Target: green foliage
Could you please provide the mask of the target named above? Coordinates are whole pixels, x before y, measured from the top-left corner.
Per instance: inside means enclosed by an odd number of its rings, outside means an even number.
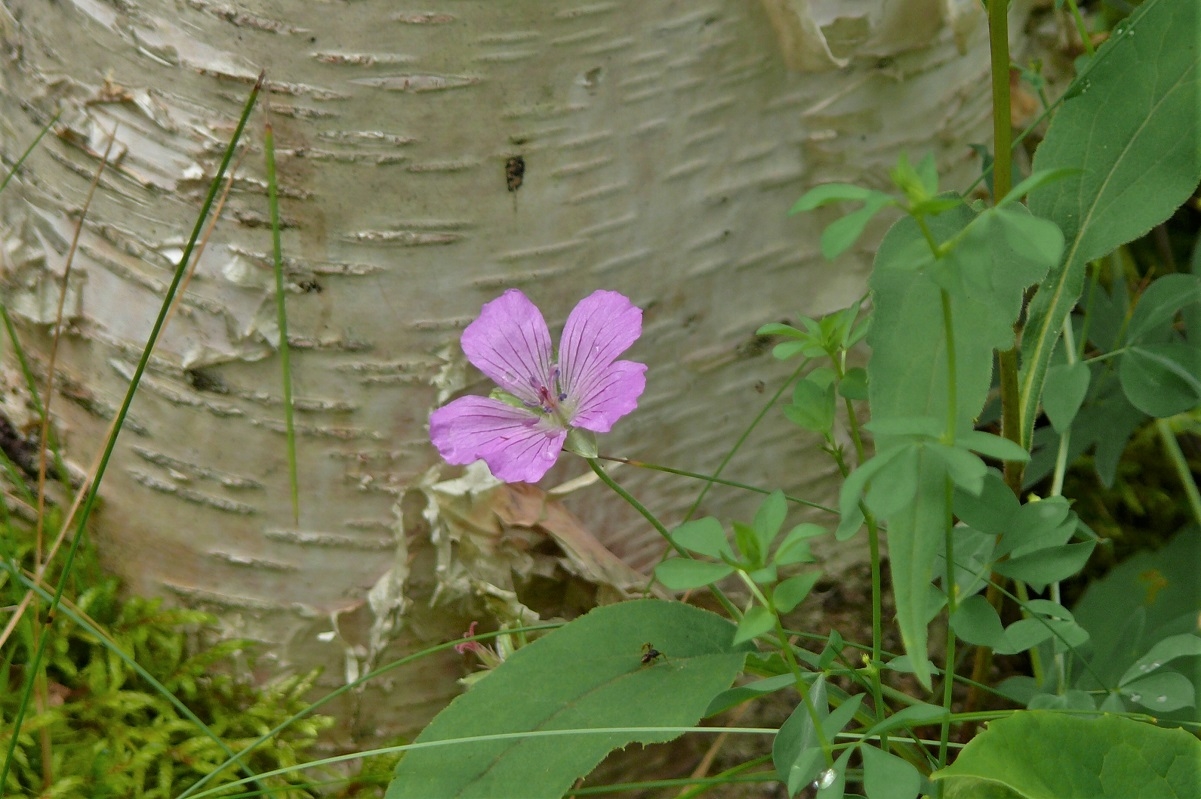
[[[1199,9],[1195,2],[1144,2],[1120,33],[1110,39],[1075,83],[1076,93],[1065,102],[1035,154],[1034,169],[1078,168],[1076,175],[1032,192],[1029,205],[1035,214],[1058,224],[1068,242],[1065,256],[1039,288],[1032,303],[1022,342],[1021,413],[1023,443],[1029,445],[1048,367],[1064,321],[1082,293],[1086,263],[1131,240],[1167,218],[1196,188],[1201,178],[1201,75],[1197,50]]]
[[[1088,797],[1092,799],[1193,799],[1201,782],[1201,741],[1183,730],[1166,730],[1112,715],[1086,718],[1045,711],[1026,711],[993,722],[962,751],[954,764],[935,773],[931,779],[947,782],[947,799],[987,796],[999,799],[1061,799],[1065,797]]]
[[[634,742],[649,743],[670,740],[699,721],[711,701],[729,685],[741,669],[749,647],[733,644],[734,626],[718,616],[680,603],[643,600],[598,608],[517,651],[439,714],[399,763],[386,799],[453,797],[489,799],[519,794],[530,799],[559,797],[607,753]],[[663,657],[649,659],[642,646],[649,642]]]
[[[43,709],[31,708],[22,728],[5,787],[6,795],[42,795],[43,739],[49,743],[53,796],[62,798],[135,797],[170,799],[226,761],[228,750],[239,750],[263,732],[305,709],[315,674],[293,676],[258,689],[234,675],[246,667],[252,643],[233,639],[197,649],[195,643],[216,621],[208,613],[164,607],[159,600],[119,597],[117,580],[102,574],[86,546],[77,557],[74,578],[79,590],[74,602],[65,603],[49,628],[42,627],[39,634],[51,636],[42,684],[50,702]],[[311,716],[292,725],[267,747],[259,747],[247,759],[247,768],[256,773],[300,764],[320,731],[331,724],[329,717]],[[33,629],[27,613],[4,648],[0,693],[0,713],[6,721],[14,718],[33,642]],[[13,569],[31,566],[31,535],[12,529],[1,538],[8,543],[0,576],[0,603],[14,607],[26,591]],[[302,774],[261,780],[279,797],[311,796]],[[199,728],[161,690],[165,689],[205,724],[211,733]],[[212,783],[219,786],[242,775],[229,768]],[[145,672],[137,672],[127,660],[134,660]]]

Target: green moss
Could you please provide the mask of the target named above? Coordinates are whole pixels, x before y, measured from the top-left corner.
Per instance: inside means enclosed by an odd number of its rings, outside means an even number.
[[[215,618],[198,611],[164,607],[159,600],[119,597],[117,579],[102,574],[86,545],[81,548],[65,598],[72,598],[65,606],[103,632],[108,641],[86,630],[60,611],[48,629],[50,636],[34,699],[27,710],[7,778],[4,795],[99,799],[103,797],[171,799],[226,761],[228,752],[116,652],[128,655],[202,721],[232,752],[240,751],[265,732],[309,706],[306,697],[316,673],[289,677],[260,687],[238,677],[253,665],[253,644],[235,639],[197,647],[194,643],[212,634]],[[35,635],[47,633],[42,620],[37,634],[28,608],[0,653],[0,745],[7,751],[22,697]],[[294,723],[247,758],[248,769],[256,774],[297,765],[332,719],[312,715]],[[18,563],[28,577],[32,562],[30,535],[10,528],[0,532],[0,548],[6,565],[0,572],[0,605],[15,608],[26,592],[12,570]],[[298,771],[260,781],[257,786],[276,797],[314,797],[310,784],[331,776]],[[247,776],[237,766],[225,769],[205,787],[217,786]],[[227,796],[255,790],[252,785],[228,789]],[[58,580],[52,568],[47,581]]]

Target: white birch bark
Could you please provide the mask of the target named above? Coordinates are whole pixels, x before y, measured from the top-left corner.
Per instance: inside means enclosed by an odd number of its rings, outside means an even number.
[[[465,369],[456,338],[481,305],[509,286],[524,289],[556,326],[579,298],[600,287],[623,291],[645,310],[644,336],[627,356],[650,365],[641,407],[602,442],[602,452],[702,471],[711,470],[791,366],[774,363],[753,333],[763,322],[833,311],[860,296],[872,241],[831,265],[817,252],[821,215],[789,218],[785,211],[807,187],[834,179],[881,186],[898,152],[935,152],[954,186],[975,169],[967,143],[988,139],[987,55],[983,17],[975,0],[569,0],[316,2],[312,0],[4,0],[1,134],[7,166],[60,106],[64,116],[2,198],[4,299],[21,321],[25,343],[43,370],[68,241],[108,136],[116,129],[115,152],[87,218],[70,283],[54,410],[73,463],[88,464],[120,399],[236,116],[259,70],[267,70],[282,186],[289,320],[299,426],[301,520],[291,522],[259,112],[222,217],[153,360],[105,481],[94,532],[106,561],[138,592],[167,595],[219,611],[230,632],[266,641],[276,669],[325,665],[330,686],[364,666],[457,635],[510,568],[532,570],[531,554],[509,541],[492,580],[455,562],[464,548],[430,543],[422,506],[437,458],[425,433],[428,412],[456,389],[484,390]],[[726,470],[731,478],[829,500],[832,484],[827,463],[776,412]],[[460,658],[448,653],[371,690],[355,732],[389,734],[418,725],[453,692]],[[636,567],[647,567],[661,551],[655,534],[596,486],[573,500],[585,528]],[[670,524],[696,493],[696,484],[626,468],[617,475]],[[721,490],[705,510],[744,516],[753,502]],[[516,156],[525,162],[522,186],[510,192],[505,167]],[[570,478],[585,467],[567,457],[552,476]]]

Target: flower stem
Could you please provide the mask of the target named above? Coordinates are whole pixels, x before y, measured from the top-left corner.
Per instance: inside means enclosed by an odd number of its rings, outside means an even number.
[[[600,464],[597,458],[587,458],[590,467],[599,478],[604,483],[646,519],[675,551],[682,556],[691,558],[691,554],[674,542],[665,526],[641,503],[615,481]],[[734,619],[740,618],[736,607],[715,584],[709,587],[717,599]]]

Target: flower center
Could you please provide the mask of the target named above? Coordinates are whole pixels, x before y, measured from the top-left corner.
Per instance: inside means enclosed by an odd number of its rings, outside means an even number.
[[[551,373],[551,386],[540,385],[531,379],[531,384],[536,389],[540,409],[545,413],[555,417],[567,427],[567,420],[564,416],[560,403],[567,399],[567,394],[562,391],[559,381],[560,373],[559,367],[554,367]]]

